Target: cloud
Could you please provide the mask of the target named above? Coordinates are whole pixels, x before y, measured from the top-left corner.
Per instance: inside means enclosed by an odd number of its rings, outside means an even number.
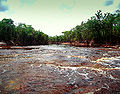
[[[120,9],[120,2],[117,7],[117,9]]]
[[[22,6],[27,5],[31,5],[37,0],[20,0]]]
[[[4,12],[4,11],[8,10],[8,6],[7,5],[3,5],[3,2],[7,2],[7,0],[0,0],[0,12]]]
[[[64,9],[69,10],[70,10],[74,8],[76,4],[76,0],[70,0],[72,1],[64,2],[63,2],[61,6],[62,10],[66,10]]]
[[[114,0],[106,0],[104,5],[107,6],[109,6],[113,4],[114,2]]]

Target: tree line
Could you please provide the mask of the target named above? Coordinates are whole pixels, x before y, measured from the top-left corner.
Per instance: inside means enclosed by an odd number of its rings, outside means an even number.
[[[52,36],[54,37],[48,36],[49,35],[43,33],[43,32],[39,30],[35,30],[31,25],[27,25],[22,23],[20,23],[17,25],[15,25],[13,20],[11,19],[5,19],[5,18],[1,21],[0,22],[0,41],[3,41],[10,45],[38,45],[42,44],[42,45],[50,43],[55,43],[70,42],[70,43],[74,42],[81,43],[85,43],[89,45],[91,42],[94,46],[94,44],[102,44],[115,45],[120,44],[120,10],[115,11],[117,12],[111,13],[102,13],[100,9],[97,13],[85,22],[81,22],[81,24],[76,26],[77,27],[72,28],[71,30],[62,32],[62,35],[58,36]]]
[[[97,13],[85,22],[82,22],[81,25],[78,25],[70,30],[71,31],[66,31],[62,32],[63,34],[63,35],[51,37],[49,37],[49,41],[53,43],[62,42],[74,42],[85,43],[90,44],[92,40],[93,44],[104,44],[111,45],[120,44],[120,10],[115,11],[117,12],[111,13],[102,13],[100,9],[98,12],[97,10]]]
[[[6,42],[7,44],[12,45],[37,45],[44,44],[48,44],[48,35],[43,33],[42,31],[38,30],[38,31],[34,29],[31,25],[27,25],[22,23],[20,23],[17,25],[15,25],[13,20],[11,19],[5,19],[5,18],[1,21],[0,22],[0,41]]]

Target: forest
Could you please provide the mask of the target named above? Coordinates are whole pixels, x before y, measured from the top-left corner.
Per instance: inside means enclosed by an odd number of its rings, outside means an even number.
[[[0,41],[2,41],[8,44],[9,45],[22,45],[20,46],[25,45],[37,45],[44,44],[42,45],[47,44],[48,44],[48,35],[43,33],[43,32],[39,30],[40,31],[35,30],[31,25],[27,25],[22,23],[19,23],[17,26],[15,25],[13,20],[11,19],[5,19],[5,18],[1,21],[0,22]]]
[[[88,45],[89,46],[94,46],[95,44],[99,44],[99,45],[103,44],[108,45],[115,45],[120,44],[120,10],[118,10],[114,13],[102,13],[102,11],[100,10],[98,11],[97,12],[97,13],[85,22],[82,22],[81,25],[78,25],[70,30],[71,31],[67,31],[61,32],[64,34],[59,36],[50,37],[49,40],[50,41],[54,43],[68,42],[72,43],[73,42],[80,43],[84,43]]]
[[[120,43],[120,10],[115,11],[117,12],[111,13],[102,13],[102,12],[100,9],[95,15],[91,17],[91,18],[84,22],[81,22],[81,25],[77,25],[77,26],[68,31],[66,31],[62,32],[62,35],[58,36],[52,36],[54,37],[48,36],[49,35],[43,33],[42,31],[38,30],[38,31],[34,29],[31,25],[27,25],[22,23],[20,23],[17,25],[15,25],[13,20],[12,19],[8,19],[4,18],[1,22],[0,20],[0,41],[2,41],[10,45],[41,45],[52,43],[63,43],[67,42],[72,43],[74,42],[79,43],[84,43],[88,45],[89,46],[93,46],[96,44],[116,45],[119,45]]]

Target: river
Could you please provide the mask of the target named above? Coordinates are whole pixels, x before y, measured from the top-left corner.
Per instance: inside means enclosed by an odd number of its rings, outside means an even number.
[[[28,50],[22,49],[0,49],[0,94],[120,94],[120,49],[104,48],[99,48],[77,47],[62,45],[42,45],[40,46],[25,46],[28,48],[35,48],[33,49]]]

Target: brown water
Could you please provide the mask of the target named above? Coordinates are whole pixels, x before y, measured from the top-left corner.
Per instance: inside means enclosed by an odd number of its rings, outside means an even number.
[[[120,50],[118,50],[110,48],[89,48],[77,47],[73,47],[62,45],[47,45],[43,46],[29,46],[27,47],[37,48],[35,49],[29,50],[19,49],[14,50],[0,49],[0,94],[120,94]]]

